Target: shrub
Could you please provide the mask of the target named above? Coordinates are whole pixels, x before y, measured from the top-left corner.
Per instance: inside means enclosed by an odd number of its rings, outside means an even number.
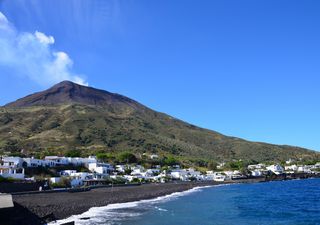
[[[119,153],[118,160],[122,163],[136,163],[137,161],[137,159],[135,155],[129,152],[125,152],[120,154]]]
[[[60,182],[58,183],[51,184],[51,187],[56,188],[67,188],[71,187],[71,185],[70,180],[64,177],[62,177]]]
[[[170,156],[168,157],[166,157],[163,162],[164,165],[168,166],[172,166],[178,164],[178,159],[177,161],[174,157]]]
[[[104,161],[107,161],[112,158],[111,154],[107,153],[97,153],[96,155],[97,159]]]
[[[68,157],[80,157],[81,155],[80,151],[76,150],[68,150],[70,151],[66,152],[65,156]]]

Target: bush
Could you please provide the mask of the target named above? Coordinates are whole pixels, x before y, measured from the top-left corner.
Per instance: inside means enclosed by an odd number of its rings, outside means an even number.
[[[0,176],[0,183],[3,182],[11,182],[18,181],[16,179],[12,178],[8,177],[10,178],[7,178]]]
[[[8,182],[8,179],[1,176],[0,177],[0,182]]]
[[[217,162],[213,161],[211,161],[207,164],[209,165],[207,166],[209,170],[214,170],[212,171],[216,170],[218,165]]]
[[[117,179],[112,179],[112,183],[115,184],[125,184],[126,183],[126,179],[119,177],[115,178]]]
[[[81,155],[80,151],[76,150],[68,150],[70,151],[66,152],[65,156],[68,157],[80,157]]]
[[[174,157],[170,156],[168,157],[166,157],[163,162],[164,165],[168,166],[172,166],[178,164],[178,159],[177,161]]]
[[[135,178],[130,182],[133,183],[140,183],[142,181],[140,179],[136,178]]]
[[[60,179],[62,180],[58,183],[51,184],[51,187],[54,188],[67,188],[71,187],[71,185],[70,180],[64,177]]]
[[[135,155],[129,152],[125,152],[120,154],[119,153],[118,160],[122,163],[136,163],[137,161],[137,159]]]
[[[97,159],[98,159],[102,161],[107,161],[112,158],[112,155],[108,153],[97,153],[96,155]]]

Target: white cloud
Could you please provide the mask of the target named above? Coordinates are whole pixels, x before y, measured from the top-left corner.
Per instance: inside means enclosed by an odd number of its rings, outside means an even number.
[[[46,44],[54,44],[55,41],[53,37],[51,36],[46,36],[44,33],[36,31],[35,34],[34,34],[39,41],[40,42]]]
[[[3,24],[8,24],[8,21],[6,17],[0,12],[0,25]]]
[[[45,86],[54,84],[64,80],[69,80],[82,85],[88,85],[88,84],[82,75],[75,74],[72,70],[73,62],[70,58],[67,53],[60,51],[55,51],[51,48],[55,41],[53,37],[38,31],[34,33],[24,32],[19,32],[7,19],[0,11],[0,66],[11,68],[18,76],[25,76],[38,83]]]

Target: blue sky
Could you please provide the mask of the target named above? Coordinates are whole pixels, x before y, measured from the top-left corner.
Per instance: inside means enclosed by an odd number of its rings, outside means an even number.
[[[319,137],[320,133],[320,24],[320,1],[270,0],[253,1],[243,0],[204,0],[200,1],[190,0],[113,0],[0,0],[0,43],[0,62],[0,105],[4,104],[26,95],[49,87],[56,82],[65,78],[88,84],[94,87],[126,95],[158,111],[164,112],[191,123],[229,135],[257,141],[300,146],[320,151]]]

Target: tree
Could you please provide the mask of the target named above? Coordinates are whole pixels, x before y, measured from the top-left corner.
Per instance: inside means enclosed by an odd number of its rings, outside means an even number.
[[[76,150],[70,150],[64,155],[67,157],[80,157],[81,155],[80,151]]]
[[[178,162],[174,157],[170,156],[168,158],[167,156],[164,160],[164,165],[171,166],[178,164]]]
[[[135,155],[129,152],[122,152],[124,153],[120,153],[118,157],[118,160],[122,163],[136,163],[137,161],[137,159]]]
[[[111,158],[113,157],[108,153],[97,153],[96,155],[97,159],[101,160],[102,161],[107,161]]]
[[[211,161],[207,164],[209,165],[207,166],[209,170],[216,170],[217,168],[217,164],[218,166],[217,162],[213,161]]]
[[[9,139],[9,141],[8,139],[3,147],[3,150],[7,152],[19,152],[20,150],[20,148],[18,140],[12,139],[14,140]]]

